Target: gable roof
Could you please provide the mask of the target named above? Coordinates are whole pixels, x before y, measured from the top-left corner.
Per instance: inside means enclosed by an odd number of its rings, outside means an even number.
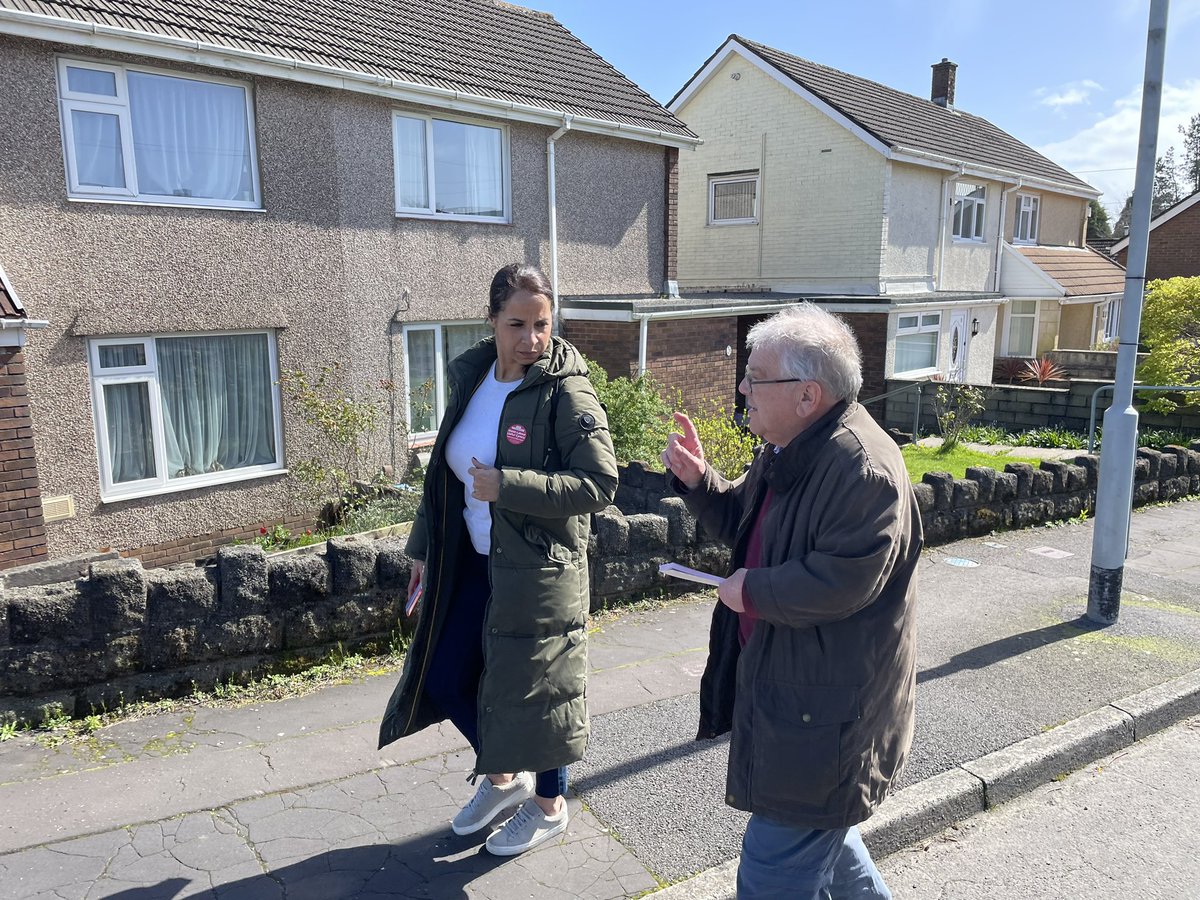
[[[26,319],[26,314],[23,306],[12,287],[2,266],[0,266],[0,319]]]
[[[1150,222],[1149,229],[1151,231],[1200,202],[1200,189],[1191,195],[1178,202],[1161,213]],[[1108,253],[1115,256],[1118,252],[1127,248],[1129,244],[1129,235],[1114,242],[1108,249]]]
[[[1125,269],[1103,254],[1091,248],[1036,246],[1014,246],[1016,250],[1027,260],[1048,276],[1063,289],[1067,298],[1123,293],[1125,281]]]
[[[415,101],[537,121],[539,113],[550,124],[568,114],[579,119],[572,127],[671,145],[688,146],[698,142],[687,126],[549,15],[494,0],[103,0],[0,0],[0,30],[48,40],[138,53],[396,96]]]
[[[872,81],[819,64],[734,34],[667,104],[674,111],[702,73],[728,47],[738,48],[768,64],[791,82],[811,94],[890,151],[932,155],[944,163],[969,163],[1012,177],[1024,176],[1048,181],[1080,195],[1098,197],[1100,192],[987,120],[953,108],[948,108]]]

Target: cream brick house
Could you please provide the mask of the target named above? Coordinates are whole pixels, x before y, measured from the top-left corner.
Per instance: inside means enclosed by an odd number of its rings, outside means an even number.
[[[989,122],[954,108],[955,65],[945,60],[934,66],[932,100],[922,99],[733,35],[713,54],[668,104],[704,141],[694,152],[679,155],[676,313],[706,316],[725,334],[744,335],[747,324],[777,305],[809,298],[845,315],[859,334],[865,358],[864,398],[883,391],[886,378],[940,375],[972,383],[990,383],[995,355],[1029,356],[1054,346],[1089,347],[1104,335],[1104,311],[1120,293],[1121,269],[1083,249],[1088,201],[1099,192]],[[1071,293],[1044,271],[1039,281],[1028,272],[1052,256],[1059,266],[1062,253],[1081,254],[1104,271],[1093,293]],[[1041,247],[1073,248],[1037,258],[1020,251]]]
[[[41,543],[52,559],[110,547],[154,565],[193,557],[272,523],[311,524],[315,511],[289,470],[318,440],[278,383],[281,372],[340,364],[333,387],[344,396],[384,401],[386,413],[366,462],[406,470],[411,449],[433,435],[445,405],[445,363],[483,333],[488,281],[499,266],[518,260],[541,265],[564,294],[594,297],[657,295],[669,273],[668,183],[678,150],[698,143],[688,128],[548,15],[492,0],[384,0],[364,6],[303,0],[0,1],[0,117],[8,138],[0,148],[0,261],[30,320],[49,323],[0,359],[21,384],[37,464],[34,479],[47,508]],[[26,479],[3,470],[7,488]]]

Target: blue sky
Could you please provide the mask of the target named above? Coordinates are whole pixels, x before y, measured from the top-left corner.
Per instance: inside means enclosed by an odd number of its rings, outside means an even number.
[[[1149,0],[837,0],[744,0],[740,3],[699,0],[527,0],[522,5],[552,13],[566,27],[664,105],[732,32],[797,55],[928,98],[932,64],[945,56],[957,63],[956,106],[993,122],[1104,192],[1102,201],[1114,219],[1134,179]],[[1200,0],[1172,0],[1169,22],[1159,151],[1181,143],[1177,127],[1200,110]]]

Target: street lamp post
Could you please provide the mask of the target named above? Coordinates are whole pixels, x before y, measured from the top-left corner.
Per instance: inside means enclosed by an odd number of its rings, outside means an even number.
[[[1137,165],[1132,206],[1125,285],[1120,312],[1118,356],[1113,399],[1103,418],[1104,433],[1097,492],[1087,613],[1088,618],[1105,626],[1118,620],[1131,513],[1138,415],[1133,406],[1133,387],[1144,289],[1153,179],[1157,146],[1169,0],[1151,0],[1148,29]]]

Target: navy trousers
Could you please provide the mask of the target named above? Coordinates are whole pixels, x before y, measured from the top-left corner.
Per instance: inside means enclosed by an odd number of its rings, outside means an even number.
[[[483,668],[483,631],[486,606],[491,594],[488,572],[488,559],[465,542],[459,557],[458,580],[442,635],[433,653],[426,680],[426,691],[444,717],[451,720],[477,753],[479,748],[477,699]],[[540,797],[550,799],[566,793],[566,767],[536,773],[535,793]]]

